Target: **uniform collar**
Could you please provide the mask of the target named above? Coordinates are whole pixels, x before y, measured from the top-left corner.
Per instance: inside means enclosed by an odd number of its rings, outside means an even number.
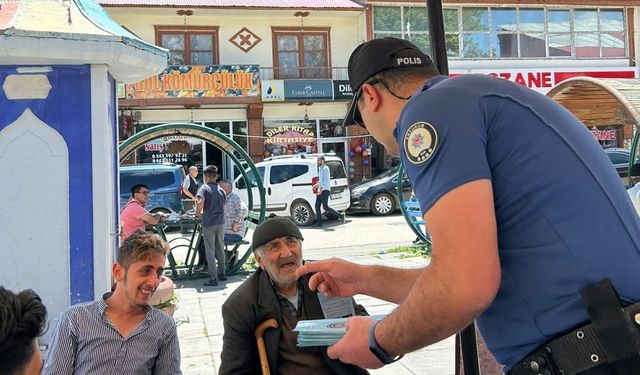
[[[438,75],[431,78],[427,81],[425,83],[420,91],[425,91],[436,85],[449,77],[444,75]]]

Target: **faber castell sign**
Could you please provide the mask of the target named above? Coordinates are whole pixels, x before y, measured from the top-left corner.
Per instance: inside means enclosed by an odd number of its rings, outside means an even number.
[[[188,65],[184,66],[169,66],[161,74],[133,84],[126,85],[126,99],[173,98],[235,97],[254,96],[260,96],[259,83],[259,65],[213,65],[201,66]]]

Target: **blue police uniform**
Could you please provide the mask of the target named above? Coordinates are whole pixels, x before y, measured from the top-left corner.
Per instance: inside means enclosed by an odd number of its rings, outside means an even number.
[[[580,294],[581,289],[606,277],[610,279],[624,305],[640,300],[640,283],[637,275],[640,268],[640,221],[611,163],[584,125],[561,106],[547,97],[508,81],[487,76],[465,75],[452,78],[437,76],[429,80],[409,101],[402,112],[395,131],[402,159],[424,213],[444,194],[462,184],[479,179],[492,180],[502,278],[498,293],[492,304],[477,320],[478,326],[491,352],[509,370],[530,352],[551,339],[586,322],[589,318]],[[469,257],[475,256],[471,247]]]

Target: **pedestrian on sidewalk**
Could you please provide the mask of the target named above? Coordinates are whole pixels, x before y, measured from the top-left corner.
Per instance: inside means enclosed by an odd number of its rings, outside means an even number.
[[[331,189],[330,184],[330,172],[329,168],[326,164],[324,156],[321,155],[317,157],[318,175],[318,183],[314,190],[317,191],[316,196],[315,208],[316,216],[316,223],[313,227],[320,228],[323,226],[322,213],[321,207],[326,212],[328,212],[344,222],[342,214],[331,208],[328,204]]]
[[[409,41],[393,38],[369,40],[356,48],[349,59],[348,72],[354,95],[344,125],[358,124],[368,130],[392,154],[400,154],[433,240],[431,263],[426,268],[406,270],[380,266],[361,266],[338,260],[305,263],[298,272],[298,276],[312,272],[310,288],[334,296],[365,294],[400,304],[396,310],[377,323],[368,318],[349,318],[345,337],[327,350],[331,357],[373,369],[397,360],[403,354],[442,340],[476,321],[488,348],[510,375],[540,374],[640,374],[640,332],[632,317],[640,311],[640,285],[637,274],[640,264],[640,221],[614,168],[587,128],[561,105],[525,87],[506,80],[483,75],[440,76],[429,57]]]
[[[259,325],[268,319],[273,318],[277,320],[279,327],[268,329],[264,335],[270,371],[274,374],[334,374],[351,375],[368,374],[366,370],[327,357],[326,351],[323,347],[297,348],[297,335],[293,330],[299,320],[333,318],[356,315],[366,315],[366,311],[350,297],[332,301],[333,310],[325,309],[324,300],[308,288],[309,276],[297,277],[294,271],[303,264],[302,244],[303,238],[297,225],[287,217],[272,217],[263,222],[254,232],[252,242],[256,260],[260,268],[232,293],[222,306],[224,329],[220,375],[261,374],[261,366],[254,331]]]
[[[227,280],[225,266],[226,266],[224,250],[224,215],[225,193],[217,184],[218,172],[217,167],[210,165],[205,168],[203,172],[205,185],[201,186],[196,195],[197,199],[196,217],[202,217],[202,231],[210,279],[203,284],[206,286],[218,286],[218,280],[223,281]]]

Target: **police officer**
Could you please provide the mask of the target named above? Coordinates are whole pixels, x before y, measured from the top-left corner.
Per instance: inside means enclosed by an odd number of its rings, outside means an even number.
[[[330,357],[372,369],[397,360],[400,355],[437,342],[461,330],[475,319],[491,353],[512,374],[640,374],[638,363],[638,327],[632,320],[640,300],[640,221],[612,165],[586,127],[559,104],[527,88],[501,79],[481,75],[439,76],[431,60],[410,42],[393,38],[370,40],[356,48],[350,57],[348,69],[354,98],[344,123],[362,125],[393,154],[400,155],[418,199],[433,242],[433,255],[429,266],[423,269],[403,270],[380,266],[362,266],[335,259],[304,264],[297,273],[315,272],[309,286],[330,295],[366,294],[398,303],[398,308],[378,323],[361,316],[348,320],[346,336],[328,350]]]

